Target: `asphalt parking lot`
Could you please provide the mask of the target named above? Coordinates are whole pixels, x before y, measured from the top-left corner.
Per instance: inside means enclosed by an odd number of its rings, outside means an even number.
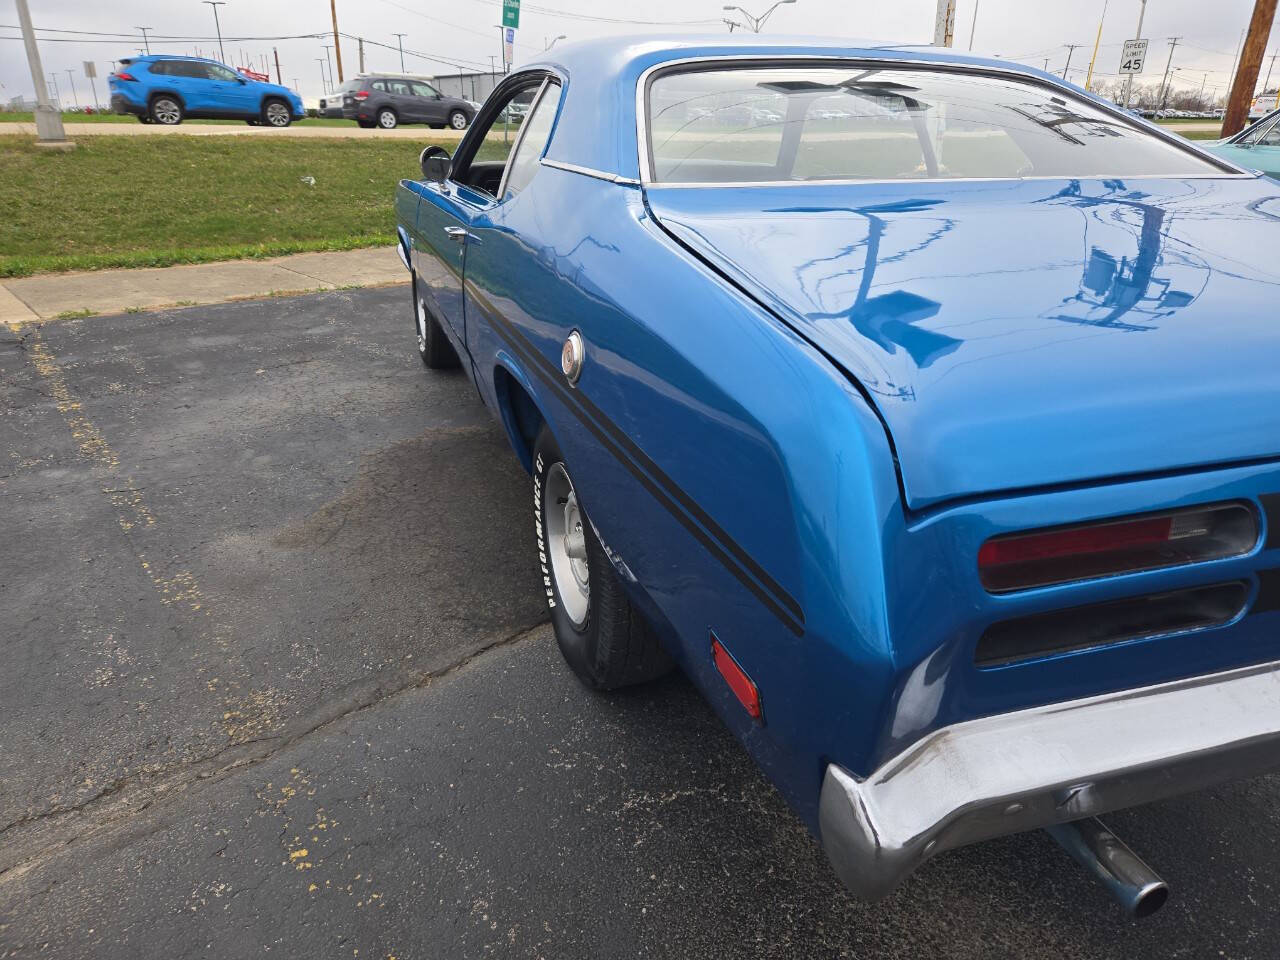
[[[1107,822],[1169,880],[1174,894],[1164,912],[1138,925],[1124,921],[1106,897],[1043,833],[1014,837],[941,856],[881,905],[862,905],[843,893],[818,848],[690,686],[679,676],[611,698],[586,693],[558,660],[532,571],[526,478],[463,376],[426,373],[413,355],[404,286],[46,323],[0,334],[0,643],[0,957],[736,957],[993,958],[1275,957],[1280,954],[1280,780],[1271,777],[1113,816]]]

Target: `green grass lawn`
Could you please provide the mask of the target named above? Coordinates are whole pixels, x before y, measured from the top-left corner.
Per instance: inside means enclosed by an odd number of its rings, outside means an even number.
[[[62,116],[64,124],[83,123],[126,123],[135,124],[140,122],[133,116],[108,113],[70,113],[64,112]],[[306,118],[294,122],[298,126],[331,127],[354,126],[354,121],[335,118]],[[34,123],[33,112],[0,111],[0,124],[9,123]],[[194,119],[183,121],[190,124],[234,124],[243,125],[246,121],[227,119]]]
[[[96,137],[80,139],[75,150],[64,153],[37,150],[31,137],[0,135],[0,278],[50,271],[151,266],[280,255],[294,252],[347,249],[395,242],[393,191],[399,179],[420,177],[417,154],[432,139],[392,141],[270,137]],[[505,156],[500,143],[481,151],[484,158]],[[314,187],[301,180],[314,176]]]

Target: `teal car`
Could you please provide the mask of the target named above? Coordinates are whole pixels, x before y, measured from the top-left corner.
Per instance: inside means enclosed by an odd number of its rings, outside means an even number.
[[[1240,166],[1259,170],[1272,177],[1280,178],[1280,110],[1274,110],[1232,137],[1206,145],[1210,151]]]

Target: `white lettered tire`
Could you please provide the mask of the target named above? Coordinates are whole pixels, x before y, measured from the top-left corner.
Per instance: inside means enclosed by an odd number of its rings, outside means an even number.
[[[556,639],[564,658],[582,682],[593,689],[608,690],[643,682],[668,673],[674,665],[653,631],[627,597],[580,501],[568,467],[549,429],[544,424],[534,446],[532,479],[539,572]]]

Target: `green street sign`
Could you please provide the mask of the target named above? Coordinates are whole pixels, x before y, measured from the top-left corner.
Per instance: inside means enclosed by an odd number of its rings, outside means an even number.
[[[502,9],[502,25],[505,27],[518,28],[519,24],[520,0],[503,0]]]

